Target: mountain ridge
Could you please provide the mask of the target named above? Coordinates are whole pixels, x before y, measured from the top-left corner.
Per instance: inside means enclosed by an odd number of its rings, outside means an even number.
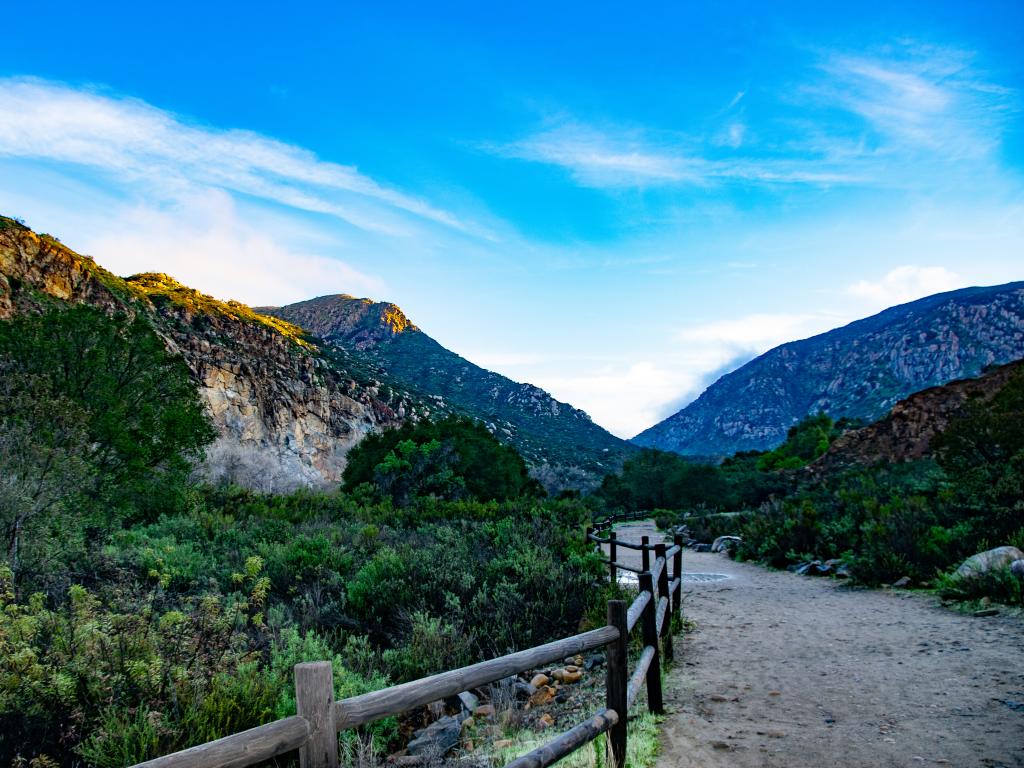
[[[802,418],[822,410],[837,418],[845,416],[875,421],[897,402],[915,391],[976,375],[988,365],[1006,363],[1024,356],[1024,281],[994,286],[977,286],[941,293],[892,307],[827,332],[777,346],[718,379],[692,403],[633,438],[634,444],[674,451],[686,455],[722,456],[743,450],[766,450],[784,441],[787,429]]]
[[[235,301],[221,301],[189,287],[164,273],[148,272],[122,279],[48,235],[39,235],[16,220],[0,217],[0,319],[60,302],[85,302],[111,312],[144,313],[170,349],[182,354],[219,433],[203,469],[207,476],[267,491],[289,490],[299,485],[328,486],[340,483],[347,451],[370,432],[416,420],[459,413],[483,419],[496,437],[522,451],[535,475],[550,490],[593,487],[604,470],[632,447],[593,424],[588,416],[531,385],[519,385],[460,358],[420,331],[396,305],[343,295],[348,334],[327,344],[299,325]],[[477,382],[487,378],[506,396],[502,408],[477,408],[448,381],[455,360]],[[406,375],[412,362],[401,357],[422,355],[430,360],[418,369],[431,374],[417,384],[388,370],[397,366],[380,348],[390,348]],[[570,425],[564,414],[572,414],[573,421],[590,425],[582,438],[571,428],[569,438],[560,433]],[[540,419],[546,409],[555,419]],[[457,403],[446,401],[451,390]]]
[[[596,476],[613,468],[633,448],[594,423],[587,413],[555,398],[535,385],[515,381],[477,365],[443,346],[412,323],[397,305],[339,294],[329,294],[282,307],[261,307],[257,310],[304,328],[339,353],[369,362],[414,391],[422,392],[483,421],[498,436],[517,446],[545,484],[572,481],[591,483]],[[564,469],[574,464],[591,476],[590,480]]]

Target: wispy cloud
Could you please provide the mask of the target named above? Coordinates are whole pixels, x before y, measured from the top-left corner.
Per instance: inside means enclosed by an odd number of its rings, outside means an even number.
[[[887,145],[940,154],[945,161],[982,157],[998,144],[1005,121],[1016,109],[1014,95],[1011,90],[986,81],[973,67],[973,54],[963,50],[930,46],[906,41],[878,52],[858,55],[835,53],[824,57],[819,68],[828,76],[826,81],[811,86],[808,90],[828,104],[834,105],[861,119]]]
[[[943,267],[900,266],[890,271],[878,280],[861,280],[846,288],[849,295],[866,301],[869,306],[881,308],[903,303],[937,293],[955,289],[964,285],[963,279],[955,273]]]
[[[702,155],[703,148],[697,144],[690,155],[683,149],[684,139],[655,141],[638,130],[600,129],[573,121],[568,121],[521,140],[504,144],[484,144],[483,148],[498,156],[563,167],[580,186],[605,189],[675,185],[706,185],[726,181],[779,184],[804,183],[820,184],[855,183],[860,180],[854,175],[824,166],[782,159],[737,158],[721,160],[711,159]],[[711,141],[735,148],[742,144],[745,127],[738,123],[726,127],[720,141],[716,138]]]
[[[409,217],[461,230],[466,224],[449,212],[380,183],[351,166],[324,161],[310,151],[246,130],[225,130],[196,124],[141,101],[34,79],[10,78],[0,80],[0,156],[54,161],[92,168],[124,180],[144,183],[151,180],[164,190],[199,185],[248,195],[298,209],[330,215],[364,230],[394,234],[409,233]]]
[[[689,159],[668,149],[653,146],[638,132],[620,131],[614,134],[573,121],[563,121],[553,127],[516,142],[498,145],[485,145],[487,149],[500,156],[559,166],[568,170],[579,184],[590,187],[611,187],[640,186],[682,182],[698,182],[703,176],[700,160]]]
[[[908,177],[921,178],[923,169],[985,158],[999,144],[1007,119],[1018,110],[1013,91],[990,82],[973,67],[970,52],[925,46],[906,41],[880,51],[864,53],[823,52],[805,68],[803,79],[760,105],[759,112],[739,90],[724,109],[706,117],[707,126],[694,132],[692,126],[675,126],[672,131],[585,122],[556,115],[540,131],[515,141],[484,146],[495,155],[565,168],[578,185],[595,188],[710,185],[731,183],[836,185],[851,184],[905,184]]]
[[[145,206],[131,207],[117,214],[103,231],[78,245],[87,252],[97,254],[104,266],[119,274],[129,274],[143,270],[168,273],[180,281],[222,298],[241,298],[254,305],[285,304],[329,291],[341,290],[362,295],[376,295],[385,287],[382,279],[363,273],[336,259],[301,250],[249,222],[240,214],[232,197],[224,191],[208,190],[161,210]]]

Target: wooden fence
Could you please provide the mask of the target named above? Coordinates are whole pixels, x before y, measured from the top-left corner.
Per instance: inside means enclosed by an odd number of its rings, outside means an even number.
[[[295,665],[297,715],[138,764],[132,768],[242,768],[298,750],[301,768],[337,768],[339,762],[338,733],[494,682],[592,650],[604,648],[606,667],[606,708],[533,751],[509,763],[505,768],[545,768],[607,732],[608,768],[623,768],[625,762],[628,710],[645,685],[649,712],[662,713],[661,657],[672,658],[671,617],[681,609],[681,545],[677,536],[673,545],[621,542],[611,528],[615,523],[647,518],[636,513],[611,517],[586,530],[588,541],[610,545],[609,572],[614,581],[620,568],[638,572],[639,596],[629,605],[619,599],[607,602],[607,626],[497,658],[339,701],[334,698],[332,665],[326,660]],[[630,637],[639,623],[644,648],[630,674],[627,655]],[[634,569],[615,562],[619,547],[642,551],[643,569]]]

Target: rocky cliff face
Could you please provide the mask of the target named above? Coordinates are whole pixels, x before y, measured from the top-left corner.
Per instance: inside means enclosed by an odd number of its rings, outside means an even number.
[[[536,386],[516,382],[475,365],[436,342],[412,323],[396,305],[334,294],[278,308],[259,308],[259,311],[302,327],[320,339],[351,365],[366,367],[412,391],[422,394],[434,409],[457,411],[480,419],[500,439],[517,447],[537,476],[550,490],[565,486],[584,487],[596,483],[604,473],[615,467],[632,448],[594,423],[586,413],[558,400]]]
[[[204,472],[213,479],[226,479],[263,490],[285,490],[301,485],[329,485],[339,482],[348,450],[368,432],[399,422],[399,412],[412,414],[421,406],[403,393],[391,391],[387,403],[377,395],[376,381],[350,376],[330,360],[295,325],[257,314],[242,304],[220,302],[182,285],[165,275],[147,274],[122,280],[47,236],[40,236],[6,219],[0,219],[0,318],[39,307],[49,301],[86,302],[112,311],[145,312],[171,348],[183,354],[221,437],[210,450]]]
[[[863,428],[849,431],[838,437],[825,454],[804,470],[814,475],[832,473],[857,465],[889,464],[918,459],[931,455],[934,439],[941,434],[969,401],[989,402],[1012,380],[1024,377],[1024,360],[995,368],[976,378],[955,381],[945,385],[926,389],[898,402],[885,417]]]
[[[742,450],[767,450],[784,441],[788,428],[807,415],[823,411],[837,418],[847,416],[873,421],[883,416],[897,401],[917,391],[961,378],[977,376],[985,367],[1024,358],[1024,281],[990,288],[972,288],[940,294],[889,309],[871,317],[821,335],[777,347],[715,382],[694,403],[633,439],[636,444],[690,455],[723,456]]]

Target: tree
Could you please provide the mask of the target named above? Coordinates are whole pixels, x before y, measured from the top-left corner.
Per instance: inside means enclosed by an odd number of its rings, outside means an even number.
[[[180,503],[190,470],[214,435],[184,361],[171,353],[142,316],[108,315],[97,309],[82,305],[19,317],[0,324],[0,363],[4,376],[33,383],[18,394],[11,390],[5,411],[31,431],[46,436],[51,414],[75,424],[87,438],[88,450],[74,452],[89,464],[88,482],[80,489],[85,500],[111,517],[152,518]],[[16,398],[39,398],[34,407],[18,406]]]
[[[53,396],[46,379],[3,371],[0,381],[0,523],[7,562],[17,581],[21,575],[23,562],[51,549],[47,544],[57,539],[66,546],[73,543],[74,533],[80,528],[80,507],[72,502],[90,478],[88,458],[90,444],[85,428],[84,411],[65,398]],[[26,541],[30,548],[30,558],[25,558]]]
[[[469,419],[450,417],[437,422],[406,423],[399,428],[368,436],[350,452],[344,475],[344,486],[348,491],[364,483],[372,484],[382,496],[388,496],[402,506],[418,495],[448,499],[471,498],[483,501],[542,495],[539,484],[530,477],[525,463],[516,450],[498,442],[482,424]]]

